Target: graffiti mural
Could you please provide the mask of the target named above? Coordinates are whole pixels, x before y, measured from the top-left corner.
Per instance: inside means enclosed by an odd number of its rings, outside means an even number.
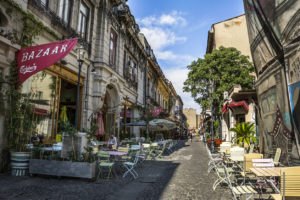
[[[260,148],[264,154],[274,155],[276,148],[281,148],[282,152],[281,161],[289,164],[291,159],[298,159],[299,155],[300,101],[300,42],[300,5],[300,1],[294,0],[244,0],[248,31],[251,48],[251,52],[256,70],[257,79],[256,86],[258,97],[258,102],[260,109],[260,121],[259,125],[260,135]]]

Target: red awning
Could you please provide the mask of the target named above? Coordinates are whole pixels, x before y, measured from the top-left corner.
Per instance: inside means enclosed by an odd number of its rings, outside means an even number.
[[[222,114],[224,114],[228,109],[228,103],[226,103],[222,108]]]
[[[235,102],[236,101],[231,101],[231,102],[228,106],[228,108],[236,107],[240,106],[244,107],[244,108],[247,112],[249,108],[248,109],[248,104],[244,99],[243,101],[239,101]]]
[[[46,109],[38,108],[34,108],[33,114],[34,112],[34,114],[43,115],[48,115],[48,111]]]

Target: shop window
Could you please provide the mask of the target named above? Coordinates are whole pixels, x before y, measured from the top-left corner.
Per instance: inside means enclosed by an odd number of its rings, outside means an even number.
[[[57,74],[51,71],[45,70],[35,74],[25,81],[22,85],[22,94],[30,94],[30,100],[34,103],[34,107],[33,118],[37,121],[37,125],[34,132],[39,135],[49,138],[55,138],[56,134],[60,132],[60,122],[63,120],[68,120],[71,124],[75,125],[76,98],[77,90],[76,83],[65,80],[61,74]],[[62,115],[66,116],[62,120]]]
[[[66,25],[69,25],[70,20],[71,6],[71,0],[60,0],[59,3],[59,17],[63,20]]]
[[[87,32],[88,22],[88,18],[89,10],[87,6],[83,3],[81,1],[80,6],[79,13],[78,26],[77,30],[80,37],[85,38],[86,38]]]
[[[109,51],[109,62],[111,65],[115,65],[116,59],[116,52],[117,40],[117,36],[116,32],[112,29],[111,28],[110,36]]]
[[[124,54],[123,67],[123,76],[126,77],[127,69],[128,71],[128,66],[126,62],[127,60],[126,56],[127,56],[126,50],[125,52],[124,50]]]

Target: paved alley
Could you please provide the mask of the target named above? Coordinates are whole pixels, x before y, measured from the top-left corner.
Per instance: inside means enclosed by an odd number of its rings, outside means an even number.
[[[123,179],[120,175],[110,180],[103,180],[92,182],[86,180],[65,178],[43,177],[39,176],[31,177],[13,177],[6,174],[0,175],[0,200],[23,200],[27,199],[38,200],[77,200],[81,199],[130,200],[136,199],[140,200],[155,199],[168,200],[172,199],[189,200],[197,199],[202,200],[223,200],[232,199],[228,189],[224,188],[219,188],[215,191],[212,190],[212,184],[216,177],[213,173],[207,175],[207,167],[208,157],[203,142],[191,142],[181,141],[181,145],[178,150],[167,156],[153,161],[145,161],[144,165],[137,170],[140,176],[135,181],[130,177]]]

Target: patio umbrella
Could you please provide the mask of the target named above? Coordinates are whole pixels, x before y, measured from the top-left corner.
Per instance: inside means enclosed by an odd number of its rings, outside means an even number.
[[[150,129],[153,130],[161,131],[165,130],[169,130],[173,129],[177,127],[176,125],[177,124],[169,120],[163,119],[154,119],[149,122],[156,124],[156,126],[150,126]]]
[[[132,122],[124,124],[121,124],[121,126],[146,126],[146,121],[142,120],[134,122]],[[156,126],[156,124],[150,121],[149,122],[149,126],[151,127],[152,126]]]
[[[99,111],[97,114],[97,118],[96,122],[98,126],[98,128],[95,133],[95,136],[104,136],[105,134],[104,125],[102,115],[102,111]]]

